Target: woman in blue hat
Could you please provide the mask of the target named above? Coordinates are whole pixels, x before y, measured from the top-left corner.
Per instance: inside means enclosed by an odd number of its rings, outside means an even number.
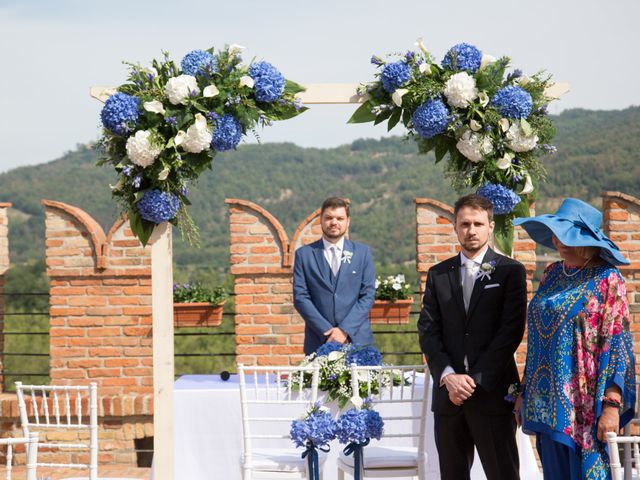
[[[514,412],[525,432],[536,435],[536,444],[541,460],[545,479],[610,479],[610,471],[604,434],[609,431],[617,431],[634,416],[635,394],[635,371],[632,341],[629,329],[629,313],[624,280],[616,266],[629,263],[621,254],[617,246],[601,232],[602,216],[597,209],[577,199],[569,198],[564,200],[557,213],[528,218],[516,218],[513,223],[522,226],[534,241],[557,251],[562,259],[546,268],[537,291],[529,305],[528,318],[527,358],[524,377]]]

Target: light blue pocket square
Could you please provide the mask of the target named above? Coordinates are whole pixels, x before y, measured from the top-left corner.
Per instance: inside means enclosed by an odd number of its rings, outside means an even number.
[[[501,285],[498,283],[494,283],[496,284],[488,284],[484,286],[484,289],[488,289],[498,287]]]

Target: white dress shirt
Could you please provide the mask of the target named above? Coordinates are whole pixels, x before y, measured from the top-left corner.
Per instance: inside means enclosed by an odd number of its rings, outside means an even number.
[[[332,255],[331,251],[331,247],[336,247],[336,254],[340,266],[341,262],[344,244],[344,237],[341,237],[335,244],[330,242],[323,237],[322,238],[324,248],[323,252],[326,260],[331,268],[331,259]]]

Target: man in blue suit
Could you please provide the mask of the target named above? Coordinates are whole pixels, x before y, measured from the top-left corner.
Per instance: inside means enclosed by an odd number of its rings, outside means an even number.
[[[368,316],[374,301],[375,289],[375,271],[371,251],[367,245],[356,243],[344,238],[350,224],[349,203],[341,198],[332,197],[325,200],[321,208],[320,218],[323,235],[321,239],[298,249],[295,256],[293,283],[294,303],[295,307],[305,321],[304,354],[309,355],[326,342],[331,341],[364,345],[373,344],[373,335]]]

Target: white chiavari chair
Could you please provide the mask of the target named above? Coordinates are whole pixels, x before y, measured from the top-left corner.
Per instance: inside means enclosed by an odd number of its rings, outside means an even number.
[[[25,438],[4,438],[0,439],[0,446],[6,446],[6,451],[5,455],[6,461],[6,468],[4,478],[7,480],[11,480],[12,476],[13,458],[14,446],[19,445],[25,445],[26,457],[26,480],[37,480],[37,465],[36,467],[38,448],[38,433],[32,432]]]
[[[242,462],[244,480],[259,478],[271,479],[307,477],[306,460],[301,458],[302,450],[296,449],[289,436],[292,421],[302,416],[317,399],[319,372],[318,366],[297,367],[247,366],[238,363],[244,448]],[[295,381],[302,377],[307,378],[306,388],[302,387],[305,382]],[[321,476],[323,456],[320,456],[320,470]]]
[[[365,478],[417,477],[421,480],[425,479],[426,456],[425,435],[426,421],[430,396],[429,391],[430,376],[426,365],[401,366],[383,366],[369,367],[352,365],[352,387],[354,394],[358,391],[361,398],[370,398],[373,402],[373,406],[381,415],[385,425],[382,439],[365,447],[363,451],[364,468],[363,473]],[[354,471],[354,456],[346,456],[341,452],[338,462],[338,480],[344,480],[345,471],[353,477]],[[394,378],[401,380],[393,388]],[[406,446],[399,445],[400,441],[407,442]]]
[[[640,436],[619,436],[613,432],[607,432],[606,436],[609,454],[610,466],[611,468],[612,480],[623,480],[627,475],[636,480],[640,471]],[[624,446],[629,445],[631,448],[631,454],[628,464],[623,468],[620,459],[620,445]]]
[[[33,431],[40,433],[39,447],[54,451],[73,452],[75,457],[69,463],[37,462],[37,466],[51,468],[75,468],[88,470],[90,480],[98,480],[98,430],[97,383],[83,386],[24,385],[20,382],[15,382],[22,428],[25,438]],[[59,440],[49,440],[49,436],[64,438],[54,432],[75,432],[74,439],[69,441]]]

